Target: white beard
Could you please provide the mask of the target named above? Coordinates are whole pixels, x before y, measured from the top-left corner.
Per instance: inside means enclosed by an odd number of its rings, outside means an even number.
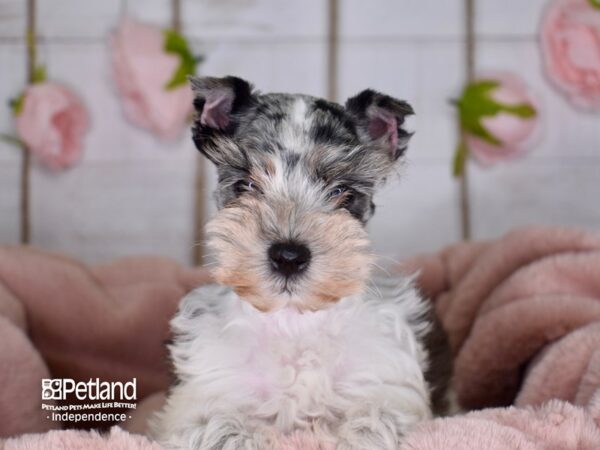
[[[177,314],[171,323],[176,339],[170,350],[179,382],[171,390],[165,409],[155,417],[153,432],[158,441],[168,448],[195,449],[269,449],[272,436],[299,430],[310,430],[322,440],[346,449],[396,449],[402,436],[412,424],[431,417],[429,390],[424,375],[429,361],[421,341],[431,325],[426,319],[429,306],[412,287],[410,279],[379,279],[372,283],[373,293],[343,299],[326,310],[302,313],[290,308],[268,313],[260,312],[239,298],[229,288],[215,285],[203,286],[184,298]]]

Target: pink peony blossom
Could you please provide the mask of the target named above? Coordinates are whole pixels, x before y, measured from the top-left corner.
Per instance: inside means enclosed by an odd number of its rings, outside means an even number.
[[[24,93],[22,108],[19,112],[16,119],[17,132],[21,140],[26,144],[27,148],[40,162],[53,169],[63,169],[72,166],[80,158],[83,137],[89,127],[89,120],[88,115],[81,102],[75,94],[63,86],[52,82],[43,82],[28,86]]]
[[[565,93],[573,104],[588,109],[600,109],[600,9],[592,5],[592,0],[556,0],[549,7],[543,21],[541,33],[541,42],[548,75],[558,88]]]
[[[159,137],[167,139],[176,137],[184,127],[192,110],[193,95],[187,84],[168,90],[166,86],[172,78],[180,63],[178,56],[165,51],[165,36],[161,29],[125,18],[111,37],[113,71],[115,82],[122,96],[125,116],[134,124],[151,131]]]
[[[527,118],[505,112],[501,112],[494,116],[482,117],[481,122],[482,126],[495,138],[500,141],[500,145],[495,145],[471,134],[467,134],[465,139],[468,149],[476,160],[483,165],[490,165],[505,160],[511,159],[520,155],[531,147],[537,135],[536,131],[539,126],[539,104],[521,80],[512,74],[501,73],[480,78],[498,81],[500,85],[491,92],[491,98],[500,104],[509,105],[529,104],[536,110],[535,116]]]

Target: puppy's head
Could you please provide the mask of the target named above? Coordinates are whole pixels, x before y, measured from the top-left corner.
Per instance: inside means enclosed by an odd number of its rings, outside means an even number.
[[[263,94],[254,91],[249,83],[238,77],[220,78],[193,78],[191,82],[195,95],[196,116],[193,133],[196,146],[216,166],[218,173],[217,201],[220,211],[208,226],[208,243],[216,258],[214,275],[218,282],[229,285],[244,299],[263,311],[274,310],[288,305],[303,309],[319,309],[341,298],[362,291],[368,277],[372,258],[364,225],[373,214],[372,196],[405,152],[411,134],[404,129],[405,117],[414,113],[408,104],[371,90],[366,90],[349,99],[344,107],[324,100],[303,95]]]

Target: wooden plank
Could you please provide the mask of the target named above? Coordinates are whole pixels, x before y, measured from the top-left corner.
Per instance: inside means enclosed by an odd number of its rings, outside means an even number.
[[[0,39],[6,38],[15,39],[20,39],[24,38],[26,17],[26,0],[0,0]]]
[[[190,263],[193,237],[193,222],[192,218],[193,202],[192,189],[194,177],[194,167],[155,161],[108,161],[85,164],[74,170],[57,175],[35,168],[32,175],[32,237],[35,245],[72,254],[90,263],[124,255],[139,254],[159,254],[172,257],[184,263]]]
[[[536,39],[540,22],[545,8],[549,2],[546,0],[505,0],[501,1],[493,0],[477,0],[476,7],[476,32],[478,36],[485,37],[527,38]]]
[[[507,232],[513,227],[538,224],[553,225],[573,225],[598,230],[600,222],[600,209],[597,204],[597,199],[600,188],[600,162],[582,159],[569,161],[561,160],[548,160],[543,162],[531,160],[509,163],[497,167],[491,170],[484,170],[475,167],[472,171],[473,230],[475,238],[482,239],[496,237]]]
[[[161,27],[169,27],[171,22],[171,9],[169,0],[107,0],[83,3],[77,0],[37,0],[40,18],[40,34],[43,38],[52,40],[56,39],[82,41],[104,41],[111,30],[117,26],[121,17],[128,15],[139,20],[154,24]]]
[[[319,96],[326,96],[326,78],[325,55],[326,49],[324,43],[246,43],[224,42],[220,44],[211,45],[206,49],[207,59],[199,68],[199,74],[213,76],[236,75],[246,79],[254,84],[256,88],[264,92],[296,92]]]
[[[209,41],[224,39],[230,40],[265,39],[289,39],[326,38],[326,0],[281,1],[277,0],[183,0],[182,5],[182,16],[183,28],[189,35]]]
[[[463,36],[462,22],[463,0],[396,0],[392,1],[386,0],[341,0],[340,5],[340,29],[342,38],[355,39],[388,38],[424,39],[457,38]]]
[[[459,219],[456,207],[458,200],[458,186],[450,176],[448,166],[442,162],[434,162],[412,161],[401,171],[399,184],[395,177],[391,177],[386,188],[375,198],[377,207],[375,215],[367,228],[372,239],[375,253],[384,257],[380,263],[384,266],[389,266],[391,262],[422,252],[435,251],[459,239]]]
[[[450,103],[451,98],[457,96],[464,75],[460,64],[462,60],[462,46],[457,42],[439,43],[390,42],[390,43],[341,43],[339,92],[342,100],[367,88],[372,88],[401,99],[405,99],[411,103],[416,112],[417,131],[409,150],[411,157],[417,160],[437,160],[446,161],[449,167],[456,140],[456,123],[454,107]]]
[[[0,165],[0,244],[17,244],[19,241],[19,204],[18,189],[20,177],[20,163],[17,161],[11,162],[3,161]]]
[[[190,36],[209,41],[231,40],[300,39],[325,37],[325,0],[308,0],[300,2],[283,2],[275,0],[228,0],[224,1],[208,0],[188,0],[182,2],[182,23],[184,32]],[[169,1],[163,0],[105,0],[83,4],[77,0],[39,0],[40,17],[45,17],[40,26],[40,34],[49,39],[61,38],[66,39],[81,38],[87,40],[104,40],[111,29],[117,25],[119,19],[125,12],[131,16],[164,27],[171,26],[171,13]]]
[[[92,38],[99,39],[105,39],[107,34],[117,23],[121,9],[121,0],[108,0],[83,2],[76,0],[37,0],[38,12],[38,35],[44,39],[67,38],[79,38],[87,40]]]
[[[21,169],[21,150],[0,140],[0,243],[9,243],[16,244],[19,240],[19,188]],[[16,135],[14,119],[10,110],[7,106],[8,100],[15,97],[23,88],[26,76],[25,49],[23,43],[0,43],[0,65],[3,69],[0,72],[0,133]]]

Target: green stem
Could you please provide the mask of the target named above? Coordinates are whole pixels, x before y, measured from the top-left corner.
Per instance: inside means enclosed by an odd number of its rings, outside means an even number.
[[[0,141],[4,141],[6,143],[13,145],[22,149],[24,151],[26,147],[24,142],[17,137],[11,135],[5,134],[0,134]]]
[[[453,160],[453,176],[457,178],[461,177],[464,172],[466,163],[467,163],[469,156],[469,151],[467,146],[465,142],[461,139],[456,149]]]

